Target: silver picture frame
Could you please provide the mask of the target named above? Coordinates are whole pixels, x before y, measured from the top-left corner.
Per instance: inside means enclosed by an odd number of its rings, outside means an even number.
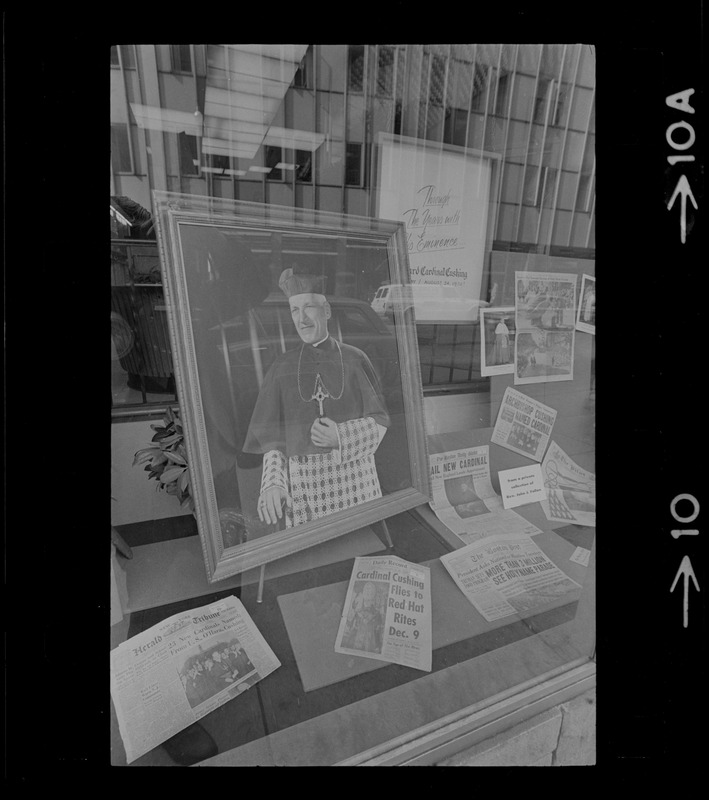
[[[423,401],[414,315],[410,307],[397,306],[384,318],[372,308],[373,296],[380,285],[409,283],[404,224],[396,221],[160,191],[153,192],[159,250],[179,406],[189,464],[189,490],[193,498],[208,580],[212,583],[336,538],[427,502],[430,498]],[[262,457],[242,449],[255,401],[271,363],[281,354],[301,345],[285,295],[278,288],[279,277],[286,268],[315,270],[325,278],[332,315],[329,321],[331,338],[362,350],[373,364],[392,421],[375,454],[381,496],[289,528],[264,524],[257,512]]]

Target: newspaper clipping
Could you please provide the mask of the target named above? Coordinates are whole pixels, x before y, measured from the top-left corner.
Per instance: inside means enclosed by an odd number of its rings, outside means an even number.
[[[111,652],[111,693],[127,758],[130,763],[224,703],[243,692],[280,666],[280,662],[254,624],[240,600],[231,596],[217,602],[175,615],[124,642]]]
[[[502,500],[495,492],[491,484],[489,461],[489,445],[468,448],[429,455],[432,496],[431,507],[439,519],[463,542],[468,543],[498,533],[507,532],[534,535],[542,531],[514,511],[504,509]]]
[[[596,479],[594,474],[578,466],[553,440],[542,463],[542,473],[547,493],[547,499],[540,502],[548,520],[596,527]]]
[[[432,651],[430,573],[429,568],[392,556],[356,557],[347,593],[334,650],[339,653],[360,656],[403,665],[430,672],[432,668]]]
[[[514,383],[522,384],[569,380],[573,380],[574,341],[575,329],[575,299],[577,276],[572,274],[537,272],[515,272],[515,322],[516,326]]]
[[[529,616],[541,610],[550,602],[556,600],[580,586],[557,567],[530,537],[510,534],[496,536],[470,544],[456,551],[442,556],[440,560],[458,586],[481,615],[489,622],[512,615]]]
[[[537,401],[508,386],[504,393],[491,439],[492,442],[540,462],[549,441],[557,413],[556,410]]]

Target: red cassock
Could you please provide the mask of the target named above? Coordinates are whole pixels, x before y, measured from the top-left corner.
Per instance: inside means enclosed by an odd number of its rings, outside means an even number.
[[[280,486],[292,496],[292,509],[286,512],[286,526],[298,525],[382,496],[374,459],[381,437],[378,425],[389,428],[390,420],[381,393],[376,373],[368,357],[358,348],[337,342],[330,337],[317,346],[305,344],[278,357],[265,376],[254,410],[243,448],[245,452],[264,454],[261,491],[271,486]],[[323,415],[336,422],[340,445],[339,449],[329,450],[313,445],[310,435],[312,424],[319,415],[319,404],[313,397],[319,387],[324,388]]]

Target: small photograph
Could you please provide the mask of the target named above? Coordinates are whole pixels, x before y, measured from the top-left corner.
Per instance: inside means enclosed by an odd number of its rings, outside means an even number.
[[[518,449],[528,453],[532,456],[536,456],[541,437],[541,434],[517,423],[513,423],[507,440],[508,444]]]
[[[595,277],[583,274],[576,323],[577,330],[595,335],[595,310],[596,306],[595,293]]]
[[[194,708],[225,689],[233,688],[235,693],[243,691],[261,678],[238,639],[234,637],[212,640],[207,647],[199,646],[190,650],[178,671],[189,705]]]
[[[481,351],[481,373],[482,377],[514,372],[515,309],[512,305],[507,307],[490,308],[480,309]]]
[[[453,506],[459,517],[463,518],[467,518],[484,514],[489,513],[489,510],[481,498],[475,493],[474,482],[472,476],[463,476],[444,480],[444,490],[449,503]]]
[[[519,333],[517,337],[516,370],[515,375],[516,381],[529,382],[568,378],[571,379],[573,370],[572,349],[572,333],[567,331],[551,332],[536,330],[531,332]]]
[[[353,587],[353,599],[347,614],[347,620],[340,647],[347,649],[373,653],[381,653],[389,585],[388,581],[369,581],[355,581]]]
[[[537,328],[545,330],[566,330],[574,328],[575,280],[562,279],[556,280],[554,274],[549,274],[548,279],[521,278],[517,280],[516,295],[516,310],[519,330],[529,330]]]

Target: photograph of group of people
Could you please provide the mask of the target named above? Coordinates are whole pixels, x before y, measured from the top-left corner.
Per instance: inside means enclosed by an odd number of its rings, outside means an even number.
[[[526,329],[539,328],[547,330],[562,329],[573,329],[575,322],[575,284],[570,282],[553,280],[521,279],[517,282],[517,320],[519,330]]]
[[[179,671],[189,705],[193,708],[225,689],[238,683],[241,690],[258,681],[260,677],[238,639],[233,638],[211,646],[208,650],[195,650],[187,657]],[[248,681],[243,681],[248,674],[252,678]]]
[[[517,343],[517,369],[516,373],[519,378],[542,376],[565,375],[570,372],[572,360],[571,354],[573,339],[573,333],[565,331],[556,333],[548,333],[544,331],[534,331],[530,333],[519,333]]]
[[[536,454],[541,436],[537,432],[515,422],[512,426],[508,441],[510,444],[519,449],[528,452],[532,457]]]

